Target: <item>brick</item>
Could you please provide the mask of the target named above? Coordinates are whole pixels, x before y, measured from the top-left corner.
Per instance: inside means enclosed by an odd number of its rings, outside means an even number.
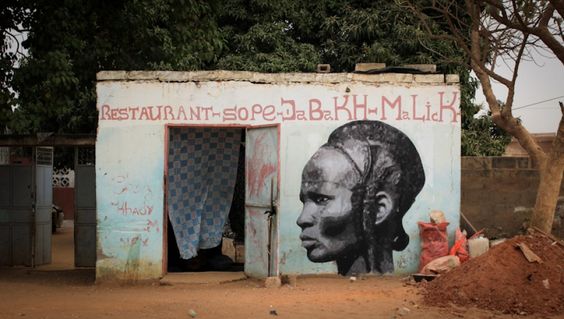
[[[401,65],[401,67],[410,68],[418,70],[422,72],[433,73],[437,72],[436,71],[436,65],[434,64],[403,64],[405,65]]]
[[[330,64],[318,64],[317,67],[317,72],[320,73],[329,73],[331,72],[331,68]]]
[[[459,75],[457,74],[447,74],[445,77],[445,82],[448,83],[458,83],[460,82]]]
[[[490,177],[490,176],[492,172],[491,170],[462,170],[462,172],[461,172],[464,179],[474,177]]]
[[[492,167],[495,169],[510,169],[517,168],[517,159],[519,158],[513,157],[493,157],[492,160]]]
[[[491,169],[491,158],[489,157],[467,156],[463,156],[461,159],[461,168],[464,169],[474,169],[478,170],[483,169]]]
[[[352,76],[351,80],[356,81],[365,82],[369,82],[374,83],[383,82],[382,79],[382,75],[384,74],[352,74]]]
[[[383,63],[357,63],[355,66],[355,71],[358,72],[363,72],[371,70],[380,70],[385,68],[387,64]]]
[[[391,73],[384,73],[379,75],[382,82],[396,83],[400,83],[404,82],[412,83],[414,80],[414,75],[412,74]]]
[[[355,81],[375,83],[413,83],[413,74],[388,73],[374,74],[366,74],[352,73],[351,80]]]
[[[415,82],[420,83],[444,83],[444,75],[442,74],[415,74],[414,79],[415,77]]]
[[[127,72],[125,71],[101,71],[96,74],[96,77],[98,81],[117,80],[123,80],[126,76]]]
[[[516,168],[522,169],[526,169],[530,168],[530,161],[528,157],[516,157]]]
[[[536,188],[539,181],[540,175],[538,170],[534,169],[520,169],[522,170],[517,170],[515,176],[520,179],[524,181],[529,180],[530,187],[532,187]]]

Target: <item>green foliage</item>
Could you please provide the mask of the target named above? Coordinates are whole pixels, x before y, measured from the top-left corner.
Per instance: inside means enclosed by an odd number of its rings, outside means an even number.
[[[21,68],[13,68],[14,56],[7,55],[4,42],[0,64],[3,72],[0,76],[0,124],[8,124],[13,131],[20,133],[50,132],[83,133],[95,132],[97,121],[95,102],[95,74],[101,70],[186,70],[219,69],[265,72],[313,72],[319,63],[331,64],[332,72],[350,72],[358,62],[380,62],[392,65],[415,63],[437,63],[439,72],[459,74],[461,79],[463,119],[463,154],[478,154],[477,145],[490,145],[486,137],[492,130],[485,128],[482,120],[475,122],[472,116],[476,112],[471,103],[476,86],[467,69],[461,67],[462,52],[449,42],[430,38],[420,27],[415,16],[392,1],[347,0],[301,1],[240,0],[220,1],[185,0],[67,0],[63,1],[33,0],[8,0],[8,5],[0,11],[1,30],[13,29],[18,24],[32,31],[24,44],[30,55],[21,62]],[[18,93],[17,98],[8,90],[10,86]],[[11,105],[18,105],[16,112],[11,113]]]
[[[223,44],[213,17],[213,2],[193,0],[120,0],[116,1],[74,0],[59,1],[37,0],[21,2],[25,12],[31,12],[26,19],[27,26],[31,31],[24,44],[29,50],[29,56],[21,62],[20,69],[15,69],[11,86],[19,95],[17,100],[11,103],[19,105],[9,121],[10,128],[17,133],[54,132],[73,132],[90,133],[95,132],[97,123],[95,87],[95,74],[101,70],[192,70],[201,69],[214,62]]]
[[[0,8],[0,33],[2,37],[2,42],[0,42],[0,134],[5,130],[5,125],[11,117],[12,113],[12,106],[16,103],[14,102],[15,94],[11,89],[11,85],[18,54],[21,54],[21,49],[17,40],[17,30],[21,29],[26,17],[22,0],[5,0]]]
[[[300,3],[294,0],[273,1],[263,0],[234,0],[225,2],[218,6],[217,17],[218,24],[226,47],[219,54],[218,63],[213,68],[232,70],[241,70],[263,72],[312,72],[321,61],[318,48],[313,44],[298,38],[293,29],[295,24],[294,20],[295,12]]]
[[[440,65],[440,70],[453,69],[459,57],[463,56],[457,47],[447,42],[430,39],[414,22],[417,18],[391,1],[360,1],[356,0],[340,1],[331,0],[306,2],[293,0],[276,1],[258,0],[234,0],[218,6],[218,23],[225,40],[226,47],[223,51],[216,67],[235,70],[247,70],[271,72],[313,71],[317,63],[329,63],[333,72],[351,72],[357,62],[378,62],[394,65],[417,63],[431,63]]]
[[[488,114],[479,118],[475,118],[472,116],[479,111],[480,107],[477,105],[470,105],[472,106],[463,110],[462,135],[462,147],[461,151],[463,156],[501,156],[505,151],[506,146],[511,140],[511,136],[507,133],[496,126],[491,119],[490,114]]]
[[[510,135],[496,126],[491,119],[490,114],[475,119],[474,116],[480,110],[480,106],[473,103],[474,96],[475,92],[478,87],[478,81],[470,76],[468,72],[461,72],[461,107],[462,117],[461,148],[461,152],[462,156],[501,156],[504,152],[507,145],[511,140]]]
[[[231,50],[225,56],[221,57],[217,65],[218,69],[239,70],[276,73],[279,72],[311,72],[316,69],[316,65],[320,62],[318,53],[313,45],[305,43],[299,43],[287,35],[287,33],[291,26],[284,22],[269,22],[271,23],[258,24],[251,26],[247,32],[243,34],[236,34],[233,29],[225,28],[226,35],[233,40],[228,44]]]
[[[13,54],[2,53],[0,57],[0,134],[4,132],[5,127],[4,123],[6,123],[10,120],[12,113],[12,108],[14,96],[14,93],[10,91],[10,87],[11,79],[13,75],[13,66],[15,59]],[[1,50],[5,51],[5,43]]]
[[[323,60],[332,65],[333,69],[340,71],[349,71],[353,69],[355,64],[361,62],[381,62],[390,65],[398,65],[410,63],[423,63],[442,64],[442,56],[434,53],[429,49],[435,47],[435,50],[446,50],[446,55],[454,56],[448,53],[457,51],[454,46],[446,47],[444,42],[430,40],[425,33],[414,24],[415,17],[400,8],[390,1],[348,1],[345,5],[330,7],[325,11],[326,17],[321,21],[320,30],[316,35],[316,40],[319,44],[323,53]]]

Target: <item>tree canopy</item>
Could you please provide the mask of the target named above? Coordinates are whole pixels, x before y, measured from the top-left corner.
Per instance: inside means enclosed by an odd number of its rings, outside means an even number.
[[[462,109],[462,125],[463,127],[461,139],[461,153],[465,156],[500,156],[504,154],[506,147],[511,140],[511,136],[493,123],[491,116],[491,111],[476,118],[474,116],[480,112],[480,105],[471,105]]]
[[[396,0],[396,2],[418,16],[420,25],[431,37],[454,43],[460,47],[467,61],[468,66],[474,71],[481,85],[493,122],[516,139],[527,152],[539,170],[540,181],[531,225],[547,233],[551,232],[557,200],[559,196],[564,168],[564,105],[560,101],[561,119],[551,150],[547,152],[542,149],[529,132],[513,114],[514,95],[520,67],[523,61],[535,58],[531,53],[540,51],[559,60],[564,67],[564,35],[562,26],[564,11],[564,0],[439,0],[428,2],[420,0]],[[502,103],[497,97],[498,92],[494,91],[491,81],[497,81],[507,88],[507,98]],[[509,65],[512,72],[509,76],[498,72],[498,63]],[[435,25],[447,25],[446,29],[437,31]]]
[[[0,125],[18,133],[52,132],[79,133],[94,132],[96,128],[95,87],[95,74],[101,70],[203,70],[218,69],[266,72],[313,72],[319,63],[330,63],[333,72],[350,72],[358,62],[381,62],[390,65],[417,63],[437,63],[439,72],[459,74],[461,78],[463,118],[476,110],[471,103],[477,85],[470,77],[468,68],[460,65],[465,56],[457,45],[447,41],[434,39],[415,23],[417,16],[392,1],[349,0],[343,1],[330,0],[305,2],[294,0],[273,1],[263,0],[202,1],[198,0],[101,0],[67,0],[63,2],[42,0],[9,0],[2,12],[2,33],[22,29],[28,30],[28,39],[20,45],[29,50],[18,68],[14,63],[16,57],[6,53],[4,42],[1,66],[5,72],[0,93]],[[484,124],[469,126],[474,120],[469,116],[469,121],[464,121],[463,128],[482,130]],[[480,138],[481,146],[489,143],[488,136],[476,133],[470,138]],[[17,110],[12,114],[11,107],[17,105]],[[6,88],[12,88],[16,96]]]
[[[24,12],[23,27],[29,31],[27,39],[22,44],[28,51],[19,68],[13,68],[13,78],[10,83],[18,97],[13,101],[17,108],[8,124],[11,130],[21,133],[48,132],[94,132],[96,128],[95,89],[95,75],[100,70],[125,70],[144,69],[185,70],[202,68],[215,59],[216,52],[222,48],[222,42],[212,14],[213,3],[200,1],[169,1],[165,0],[151,1],[120,1],[68,0],[63,2],[43,0],[30,1],[14,1],[12,11]]]

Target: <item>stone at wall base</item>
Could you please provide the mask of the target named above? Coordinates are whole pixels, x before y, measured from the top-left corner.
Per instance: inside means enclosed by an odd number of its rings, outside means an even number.
[[[267,277],[265,280],[265,288],[277,288],[281,287],[281,281],[280,277],[276,276],[272,276],[274,277]]]
[[[474,258],[479,256],[483,254],[488,251],[489,247],[489,240],[486,238],[481,237],[477,238],[471,239],[468,240],[469,252],[470,258]]]

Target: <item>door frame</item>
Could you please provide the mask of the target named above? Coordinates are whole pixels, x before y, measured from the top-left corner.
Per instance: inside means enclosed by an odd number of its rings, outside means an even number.
[[[268,257],[266,275],[267,277],[272,276],[279,276],[279,230],[280,218],[278,212],[274,216],[274,220],[268,227],[267,231],[269,232],[268,236],[270,252],[267,251]],[[276,184],[271,186],[271,195],[275,186],[277,191],[275,197],[274,202],[270,202],[276,206],[276,211],[279,212],[280,210],[281,160],[281,127],[280,123],[273,123],[271,124],[249,125],[246,130],[252,129],[271,128],[276,128],[277,149],[276,150],[276,165],[277,169]],[[247,200],[245,197],[245,214],[247,214]],[[245,172],[247,172],[247,163],[245,160]],[[245,247],[245,254],[247,255],[247,247]],[[249,135],[247,133],[245,143],[247,140]],[[245,226],[247,226],[247,220],[245,220]],[[247,257],[244,261],[246,266]],[[247,183],[244,187],[247,188]]]
[[[169,141],[170,135],[169,133],[171,128],[239,128],[243,130],[270,127],[276,127],[278,143],[277,148],[277,176],[278,202],[279,205],[280,191],[280,179],[281,175],[280,162],[280,151],[281,123],[273,123],[271,124],[260,124],[256,125],[250,124],[164,124],[164,148],[163,153],[164,163],[163,186],[164,193],[163,200],[163,223],[162,227],[163,231],[162,243],[163,247],[162,262],[162,276],[165,276],[168,272],[168,245],[167,241],[168,231],[168,220],[169,216],[168,205],[168,174],[169,170],[168,163]],[[279,224],[279,216],[276,214],[276,224]],[[278,230],[275,235],[276,242],[279,238]],[[245,175],[247,171],[247,166],[245,160]],[[278,257],[278,252],[274,255]],[[248,262],[245,259],[245,264]],[[278,267],[275,268],[278,272]]]

